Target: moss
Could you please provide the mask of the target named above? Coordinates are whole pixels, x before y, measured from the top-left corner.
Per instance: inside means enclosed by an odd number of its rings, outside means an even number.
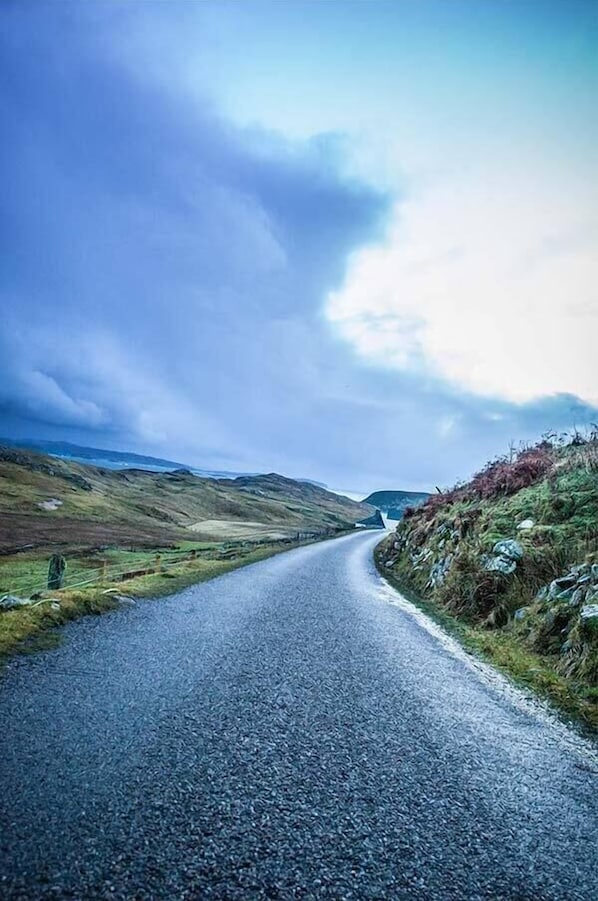
[[[528,679],[535,687],[550,686],[553,697],[570,699],[565,703],[573,710],[581,697],[586,720],[595,701],[592,694],[598,686],[598,638],[593,625],[582,623],[578,604],[536,602],[539,590],[580,562],[598,562],[598,435],[594,434],[585,442],[578,438],[567,446],[552,446],[545,442],[510,461],[503,459],[485,469],[469,483],[430,498],[422,507],[412,511],[397,528],[397,534],[381,545],[380,554],[393,561],[390,575],[413,588],[420,599],[472,630],[476,646],[505,662],[505,667],[526,682],[525,666],[535,671]],[[514,538],[522,545],[524,554],[511,575],[488,571],[485,562],[497,541]],[[528,530],[518,530],[518,525],[528,518],[535,524]],[[523,617],[516,620],[514,614],[525,607]]]
[[[590,733],[598,732],[598,689],[588,685],[583,675],[559,673],[557,669],[558,659],[533,651],[514,624],[495,631],[485,629],[466,616],[458,615],[428,598],[423,598],[410,581],[394,572],[390,572],[383,566],[384,552],[382,548],[377,551],[376,558],[380,574],[410,601],[429,616],[465,647],[496,667],[520,687],[530,689],[549,702],[569,721],[579,723]]]

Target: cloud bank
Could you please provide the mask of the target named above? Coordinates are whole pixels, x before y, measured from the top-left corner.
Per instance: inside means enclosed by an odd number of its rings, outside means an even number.
[[[536,386],[522,379],[516,366],[528,366],[515,354],[507,388],[492,375],[504,333],[501,326],[487,355],[467,357],[459,331],[478,343],[475,286],[459,267],[464,251],[475,261],[484,252],[474,214],[450,220],[451,198],[446,198],[446,231],[396,193],[392,196],[347,176],[342,154],[349,138],[333,133],[295,142],[262,127],[241,127],[220,115],[206,88],[193,94],[161,80],[169,66],[152,66],[130,30],[153,25],[145,5],[35,4],[12,4],[4,15],[0,52],[0,106],[5,126],[0,158],[4,189],[0,233],[4,263],[0,277],[0,434],[62,438],[104,446],[152,452],[206,466],[282,472],[316,478],[344,488],[422,487],[453,482],[514,439],[534,437],[543,430],[591,421],[597,411],[574,395],[592,399],[577,365],[569,382],[551,375],[569,369],[564,363],[538,372],[538,387],[552,396],[517,404],[536,395]],[[528,351],[529,371],[540,365],[533,349]],[[507,302],[506,319],[517,317],[516,303]],[[526,246],[529,271],[537,248]],[[466,307],[452,305],[458,288]],[[387,227],[393,208],[399,225]],[[508,337],[519,334],[520,317]],[[174,27],[168,45],[177,46]],[[204,37],[195,35],[198,54]]]
[[[383,245],[358,251],[351,263],[344,287],[329,297],[328,316],[363,357],[386,366],[432,372],[469,392],[521,402],[559,393],[574,394],[593,404],[598,403],[598,369],[594,361],[594,336],[598,331],[598,257],[595,252],[598,236],[598,199],[584,180],[571,177],[566,187],[555,183],[547,194],[548,177],[538,182],[506,170],[490,180],[470,172],[460,183],[434,184],[399,207],[388,239]]]

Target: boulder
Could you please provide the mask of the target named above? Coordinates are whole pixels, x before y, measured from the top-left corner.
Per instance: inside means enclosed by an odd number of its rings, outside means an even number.
[[[4,611],[16,609],[20,607],[27,606],[31,604],[30,600],[7,594],[0,598],[0,610]]]
[[[598,617],[598,604],[592,604],[581,607],[580,615],[582,620],[589,620]]]
[[[513,539],[504,539],[497,542],[494,546],[492,553],[497,556],[503,556],[516,561],[520,560],[524,554],[523,548],[519,542]]]
[[[503,555],[487,557],[485,563],[485,570],[492,572],[498,572],[505,575],[512,574],[515,570],[517,565],[517,561],[510,557]]]
[[[53,554],[50,559],[49,564],[47,585],[48,589],[61,589],[64,585],[66,573],[66,560],[61,554]]]
[[[578,606],[584,602],[587,593],[587,589],[583,586],[579,586],[573,591],[569,600],[569,606]]]

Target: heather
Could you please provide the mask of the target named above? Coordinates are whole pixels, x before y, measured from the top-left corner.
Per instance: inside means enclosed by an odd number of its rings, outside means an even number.
[[[595,701],[598,696],[598,434],[595,429],[584,435],[560,436],[548,435],[537,445],[522,447],[489,463],[469,481],[431,496],[421,507],[408,509],[396,532],[385,541],[379,555],[385,573],[411,589],[436,612],[453,618],[474,632],[483,645],[518,651],[517,675],[533,685],[535,668],[544,672],[570,708],[578,708],[589,722],[596,719]]]

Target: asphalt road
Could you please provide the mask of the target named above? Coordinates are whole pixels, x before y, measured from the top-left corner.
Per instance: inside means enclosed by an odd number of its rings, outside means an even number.
[[[414,614],[375,573],[370,554],[379,535],[362,534],[289,552],[163,599],[70,625],[60,649],[12,662],[0,684],[1,898],[150,899],[481,899],[529,901],[598,898],[597,767],[587,746],[570,731],[551,722],[486,669],[475,665]]]

